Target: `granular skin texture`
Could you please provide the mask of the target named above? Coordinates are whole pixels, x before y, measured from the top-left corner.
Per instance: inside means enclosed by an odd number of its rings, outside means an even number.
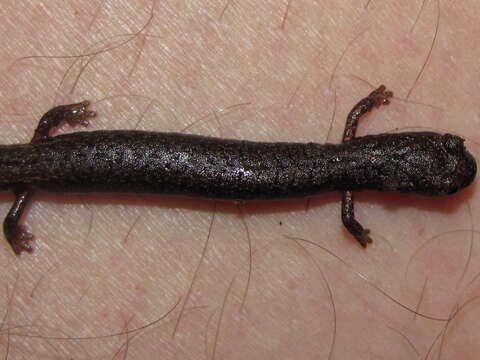
[[[279,142],[273,143],[232,140],[184,134],[121,130],[82,132],[50,137],[36,143],[0,146],[0,190],[14,190],[18,188],[56,192],[134,192],[167,194],[214,199],[247,200],[264,200],[303,197],[331,191],[396,191],[430,196],[451,194],[471,183],[476,175],[476,162],[464,147],[464,140],[456,135],[427,132],[411,132],[357,137],[343,144],[294,143]]]

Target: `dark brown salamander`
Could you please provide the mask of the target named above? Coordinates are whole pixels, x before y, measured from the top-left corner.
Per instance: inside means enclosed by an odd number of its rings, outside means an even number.
[[[359,118],[374,107],[389,103],[392,93],[381,86],[359,102],[348,116],[342,144],[290,143],[271,143],[230,140],[193,135],[125,130],[81,132],[51,137],[48,132],[65,121],[71,124],[88,124],[88,118],[96,115],[87,109],[88,102],[54,107],[43,116],[30,144],[0,145],[0,191],[14,191],[16,200],[4,222],[4,233],[16,254],[34,249],[30,242],[33,237],[20,223],[20,218],[32,193],[37,190],[53,192],[133,192],[169,194],[214,199],[249,200],[262,200],[303,197],[330,191],[343,191],[342,208],[342,222],[364,248],[370,240],[367,231],[355,220],[352,191],[368,190],[405,192],[431,196],[452,194],[470,184],[476,175],[476,162],[464,147],[464,140],[458,136],[428,132],[414,132],[372,135],[354,138]]]

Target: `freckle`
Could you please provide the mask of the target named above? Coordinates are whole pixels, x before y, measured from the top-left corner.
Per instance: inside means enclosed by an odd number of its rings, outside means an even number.
[[[147,293],[146,290],[143,285],[139,284],[137,284],[134,288],[136,292],[139,292],[141,294],[145,294]]]
[[[420,227],[417,231],[418,236],[420,237],[424,235],[425,231],[425,227],[421,226],[423,227]]]
[[[292,281],[288,281],[288,289],[292,291],[295,291],[299,286],[297,281],[291,280]]]

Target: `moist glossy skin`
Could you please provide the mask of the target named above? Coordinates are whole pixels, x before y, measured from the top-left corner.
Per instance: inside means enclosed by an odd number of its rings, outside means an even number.
[[[425,132],[374,135],[356,138],[343,144],[287,143],[268,143],[230,140],[173,133],[160,133],[136,131],[92,131],[56,136],[37,143],[20,145],[5,145],[0,148],[0,190],[13,190],[20,185],[27,185],[31,189],[59,192],[137,192],[181,195],[217,199],[251,200],[302,197],[329,191],[348,191],[369,190],[406,192],[433,196],[453,193],[471,183],[476,173],[476,162],[465,148],[462,139],[454,135]]]

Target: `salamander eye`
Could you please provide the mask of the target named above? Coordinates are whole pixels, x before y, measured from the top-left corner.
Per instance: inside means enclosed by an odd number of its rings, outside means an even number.
[[[464,149],[464,141],[461,137],[449,134],[442,135],[442,139],[445,149],[451,152],[462,152]]]

